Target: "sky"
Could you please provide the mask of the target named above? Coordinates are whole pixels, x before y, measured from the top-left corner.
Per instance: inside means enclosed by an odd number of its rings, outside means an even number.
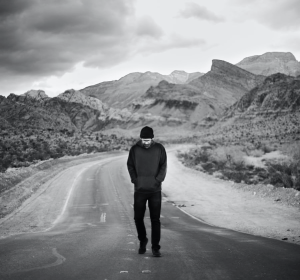
[[[213,59],[220,59],[235,64],[246,57],[263,54],[267,52],[291,52],[300,61],[300,0],[159,0],[11,0],[0,0],[0,95],[7,96],[11,93],[22,94],[32,89],[43,89],[49,97],[53,97],[71,88],[78,90],[91,85],[106,81],[117,80],[130,73],[151,71],[167,75],[176,70],[205,73],[209,71]]]

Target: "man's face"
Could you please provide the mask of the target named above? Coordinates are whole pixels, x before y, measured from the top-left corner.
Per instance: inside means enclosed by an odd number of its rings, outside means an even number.
[[[141,138],[142,143],[145,148],[149,148],[151,144],[152,139],[148,138],[150,139],[147,139]]]

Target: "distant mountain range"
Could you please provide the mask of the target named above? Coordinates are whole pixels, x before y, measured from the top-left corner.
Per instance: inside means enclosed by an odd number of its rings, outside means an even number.
[[[103,82],[80,90],[83,94],[89,96],[97,98],[106,103],[111,107],[118,108],[125,108],[129,106],[134,99],[138,98],[145,93],[147,89],[151,86],[157,85],[160,81],[165,80],[172,83],[181,84],[189,82],[191,80],[201,76],[204,74],[199,72],[193,73],[187,73],[184,71],[180,71],[176,70],[178,71],[174,71],[169,75],[163,75],[158,73],[152,72],[139,73],[139,72],[129,74],[116,81]]]
[[[286,114],[299,110],[299,82],[300,64],[291,53],[267,53],[260,56],[253,56],[244,59],[236,65],[216,59],[212,61],[211,70],[205,74],[201,73],[187,73],[183,71],[175,71],[168,75],[150,72],[129,74],[116,81],[103,82],[80,90],[70,89],[54,98],[50,98],[41,90],[31,90],[20,96],[11,94],[7,98],[0,96],[0,128],[24,126],[36,127],[40,129],[56,129],[74,131],[99,131],[111,129],[138,130],[145,125],[152,125],[159,134],[178,135],[189,131],[193,133],[212,126],[217,123],[216,127],[227,122],[233,123],[232,118],[251,118],[260,116],[265,112],[276,112],[288,110]],[[283,74],[268,75],[278,71]]]
[[[250,73],[236,66],[221,60],[213,60],[211,71],[193,80],[186,84],[173,84],[166,81],[160,82],[157,86],[153,86],[149,88],[142,98],[133,102],[132,107],[133,112],[157,114],[160,113],[161,115],[179,119],[174,125],[183,124],[190,129],[200,126],[206,126],[206,121],[211,120],[215,120],[220,117],[226,108],[238,100],[244,94],[256,86],[264,80],[264,76],[258,76]]]

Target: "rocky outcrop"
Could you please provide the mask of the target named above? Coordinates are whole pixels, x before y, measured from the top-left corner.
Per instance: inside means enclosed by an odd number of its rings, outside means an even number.
[[[49,98],[46,94],[45,91],[41,90],[30,90],[25,93],[21,95],[29,97],[36,99],[41,99],[43,100]]]
[[[84,95],[84,94],[79,91],[73,90],[75,89],[69,89],[71,90],[67,90],[63,93],[58,95],[57,98],[59,98],[68,102],[72,102],[79,103],[83,105],[88,106],[93,109],[98,110],[102,112],[106,111],[109,108],[107,104],[104,103],[100,100],[96,98]]]
[[[300,75],[300,64],[292,53],[288,52],[268,52],[262,55],[257,55],[245,58],[240,62],[235,65],[257,75],[261,75],[268,76],[277,73],[282,73],[287,75],[296,76]]]

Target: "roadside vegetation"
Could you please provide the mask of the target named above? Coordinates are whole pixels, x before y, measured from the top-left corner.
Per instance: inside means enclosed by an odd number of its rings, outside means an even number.
[[[260,142],[235,145],[224,145],[219,142],[212,142],[199,145],[187,152],[178,154],[179,159],[187,166],[225,180],[230,180],[237,183],[254,184],[270,184],[276,187],[292,188],[300,191],[300,141],[289,144],[278,145],[267,142]],[[278,151],[281,157],[267,157],[267,154]]]
[[[44,160],[61,158],[66,155],[70,156],[74,156],[86,153],[90,154],[99,152],[115,150],[128,150],[131,145],[137,140],[133,138],[128,138],[118,137],[115,135],[105,135],[100,133],[84,132],[77,133],[66,130],[57,131],[50,129],[45,130],[33,129],[25,129],[21,132],[17,131],[10,131],[9,129],[5,129],[0,132],[0,172],[4,172],[9,168],[17,168],[26,167]]]

